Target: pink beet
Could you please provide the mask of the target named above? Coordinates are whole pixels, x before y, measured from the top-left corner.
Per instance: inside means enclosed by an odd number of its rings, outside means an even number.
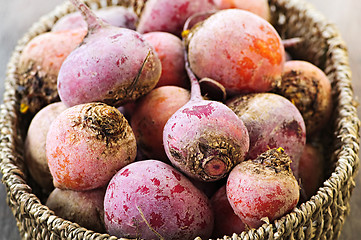
[[[184,67],[185,66],[184,59],[184,49],[182,41],[176,36],[172,34],[165,32],[150,32],[143,35],[146,40],[153,46],[159,57],[162,65],[162,73],[160,78],[156,86],[157,87],[168,85],[172,85],[187,88],[189,87],[189,83],[188,79],[187,74]]]
[[[180,36],[183,29],[183,25],[187,19],[194,14],[201,12],[204,12],[217,9],[216,8],[212,0],[171,0],[173,1],[165,0],[148,0],[143,11],[138,23],[137,29],[139,32],[144,33],[158,31],[168,32],[176,35]]]
[[[77,0],[71,0],[82,12],[88,24],[88,34],[80,46],[69,55],[64,62],[59,72],[58,79],[58,89],[61,100],[68,106],[97,101],[106,103],[109,105],[117,107],[125,103],[136,99],[152,90],[158,82],[161,72],[161,63],[152,46],[144,39],[142,35],[133,30],[111,26],[95,16],[87,6]]]
[[[211,198],[211,202],[214,213],[215,219],[215,223],[214,230],[212,236],[214,238],[220,238],[226,235],[231,236],[235,233],[239,234],[243,231],[247,229],[247,228],[240,218],[240,217],[236,215],[228,200],[226,190],[226,185],[224,185],[219,189],[215,193]]]
[[[175,86],[162,86],[164,87],[155,88],[148,94],[135,103],[135,107],[134,112],[131,117],[131,126],[137,140],[138,148],[145,158],[161,160],[165,162],[169,162],[168,158],[165,152],[163,144],[163,130],[164,126],[170,117],[180,108],[190,100],[190,92],[183,88]]]
[[[46,154],[48,161],[49,168],[54,180],[54,186],[61,189],[82,190],[88,190],[93,189],[107,185],[112,176],[121,168],[135,160],[136,152],[136,141],[132,129],[123,115],[115,108],[102,103],[89,103],[74,106],[63,111],[52,123],[48,131],[46,142]]]
[[[271,149],[260,155],[255,159],[242,162],[235,167],[229,175],[226,188],[228,199],[236,215],[240,217],[243,223],[252,228],[257,228],[267,221],[271,222],[290,212],[297,205],[299,198],[299,185],[290,168],[290,158],[284,153],[283,149]]]
[[[106,229],[111,234],[119,237],[149,239],[167,239],[171,240],[182,239],[193,239],[198,236],[206,240],[210,237],[213,227],[213,214],[207,197],[192,184],[186,177],[169,165],[156,160],[145,160],[133,163],[123,168],[113,177],[108,186],[106,193],[104,202],[105,220]]]
[[[298,176],[298,169],[299,161],[306,143],[306,130],[304,121],[300,112],[289,100],[279,95],[271,93],[257,93],[253,94],[248,94],[236,97],[227,102],[227,106],[235,112],[247,127],[250,138],[250,147],[247,159],[254,159],[260,154],[266,151],[270,148],[275,148],[282,147],[292,160],[291,167],[295,176]]]
[[[214,181],[223,178],[235,165],[244,160],[249,148],[249,138],[247,130],[243,123],[232,110],[222,103],[216,101],[204,100],[201,95],[199,82],[191,71],[188,64],[186,54],[186,69],[191,81],[191,100],[171,116],[164,127],[163,136],[163,142],[166,153],[172,164],[189,176],[195,178],[205,181]]]

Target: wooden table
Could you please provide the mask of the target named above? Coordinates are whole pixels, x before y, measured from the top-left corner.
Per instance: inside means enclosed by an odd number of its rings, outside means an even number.
[[[1,103],[4,89],[3,84],[5,77],[6,65],[15,46],[16,42],[38,18],[51,10],[57,5],[63,2],[63,0],[54,0],[50,1],[42,0],[5,0],[1,1],[0,16],[1,21],[0,26],[0,84]],[[349,48],[349,57],[352,73],[353,71],[353,84],[356,96],[361,96],[361,46],[360,42],[361,32],[361,17],[360,13],[361,7],[361,1],[357,0],[308,0],[331,21],[336,24]],[[360,239],[361,233],[361,175],[359,174],[357,179],[356,186],[351,199],[351,213],[346,220],[340,239],[349,240]],[[10,210],[5,201],[5,190],[3,184],[0,184],[0,239],[20,239],[13,215]]]

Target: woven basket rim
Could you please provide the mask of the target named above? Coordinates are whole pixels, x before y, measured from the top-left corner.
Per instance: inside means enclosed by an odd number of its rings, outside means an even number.
[[[339,94],[338,106],[335,110],[339,118],[337,123],[340,127],[339,131],[335,133],[335,138],[341,138],[342,147],[337,151],[337,164],[331,175],[323,184],[316,194],[296,208],[290,213],[271,223],[265,223],[260,228],[241,233],[240,238],[248,236],[261,236],[270,231],[275,236],[281,236],[285,230],[295,228],[304,224],[319,210],[320,206],[327,206],[332,204],[332,199],[328,196],[334,192],[341,191],[342,183],[352,181],[358,170],[359,161],[358,156],[360,136],[359,138],[360,121],[357,116],[356,103],[353,93],[351,79],[351,72],[349,68],[347,49],[335,26],[326,19],[311,5],[303,0],[270,0],[270,2],[288,5],[287,6],[307,9],[309,18],[318,19],[330,33],[329,39],[334,45],[330,47],[329,52],[336,60],[344,68],[333,72],[336,83],[334,87]],[[75,10],[69,2],[65,2],[49,13],[40,18],[19,41],[8,63],[4,97],[0,110],[1,115],[0,122],[2,133],[0,141],[1,153],[0,168],[3,175],[3,182],[9,191],[17,191],[15,195],[16,199],[12,199],[21,209],[24,214],[28,214],[30,218],[35,218],[39,225],[52,225],[55,232],[61,233],[62,229],[57,229],[58,223],[67,224],[68,230],[74,234],[81,234],[85,236],[95,235],[102,238],[117,239],[106,234],[99,234],[81,227],[77,224],[63,219],[57,216],[41,202],[32,192],[26,181],[21,169],[16,162],[22,158],[20,153],[16,153],[14,144],[20,141],[12,130],[16,122],[18,110],[15,85],[16,79],[16,63],[23,48],[28,41],[39,32],[48,30],[58,17]],[[28,210],[26,203],[33,203]],[[326,65],[325,71],[327,75],[329,70]],[[335,51],[338,55],[332,55]],[[95,1],[85,1],[90,3]]]

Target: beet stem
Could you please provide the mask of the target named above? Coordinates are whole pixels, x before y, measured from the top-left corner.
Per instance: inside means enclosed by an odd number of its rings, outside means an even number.
[[[103,21],[95,15],[93,11],[85,4],[79,0],[70,0],[73,5],[80,11],[84,18],[87,23],[89,31],[98,29],[103,27],[104,23],[104,21]]]
[[[203,98],[201,94],[200,84],[199,84],[198,80],[190,68],[188,61],[186,64],[186,70],[190,80],[191,84],[191,100],[203,100]]]
[[[198,80],[193,72],[190,68],[189,62],[188,59],[188,55],[186,46],[184,38],[183,39],[184,49],[185,67],[188,76],[190,80],[191,86],[191,96],[190,100],[203,100],[201,93],[200,85]]]

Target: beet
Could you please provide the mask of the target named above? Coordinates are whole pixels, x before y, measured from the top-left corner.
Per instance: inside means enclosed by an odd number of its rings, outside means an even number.
[[[104,209],[103,205],[105,192],[105,188],[100,188],[92,190],[86,191],[63,190],[56,187],[51,193],[48,198],[45,205],[51,209],[58,216],[65,219],[76,223],[88,229],[99,232],[104,233],[106,232],[104,224]]]
[[[120,169],[135,160],[137,148],[134,134],[128,122],[122,114],[115,108],[102,103],[89,103],[85,104],[80,104],[69,108],[62,112],[52,123],[49,128],[46,140],[46,154],[50,171],[53,177],[54,186],[61,189],[82,190],[90,190],[107,185],[112,176]]]
[[[171,0],[173,1],[165,0],[148,0],[145,5],[144,9],[139,20],[139,23],[137,27],[137,31],[144,33],[159,31],[168,32],[180,36],[183,28],[183,26],[188,17],[190,17],[194,14],[201,12],[208,11],[217,9],[212,0]]]
[[[183,175],[171,166],[160,161],[154,160],[145,160],[133,163],[121,169],[112,179],[107,188],[104,201],[105,223],[107,231],[111,234],[120,237],[146,239],[168,239],[172,240],[193,239],[198,236],[204,239],[208,239],[212,233],[213,227],[213,215],[208,198],[198,189]]]
[[[280,85],[275,88],[274,92],[283,96],[288,99],[298,108],[304,119],[308,136],[318,135],[330,119],[333,108],[332,94],[331,89],[332,89],[330,81],[324,72],[316,66],[309,62],[298,60],[292,60],[285,63]]]
[[[141,34],[133,30],[111,26],[95,16],[87,6],[77,0],[71,0],[82,12],[88,24],[88,34],[80,46],[71,53],[65,60],[59,72],[58,81],[58,89],[61,100],[68,106],[73,106],[79,104],[98,101],[117,107],[129,101],[134,100],[151,91],[155,86],[160,78],[161,70],[161,63],[156,53],[151,45],[145,40]]]
[[[189,67],[188,58],[187,54],[185,54],[186,69],[191,81],[191,99],[181,108],[171,116],[164,127],[163,136],[163,142],[166,153],[173,165],[180,169],[188,176],[205,181],[213,181],[218,180],[226,176],[233,166],[244,160],[249,148],[249,138],[247,130],[242,120],[240,120],[234,112],[225,105],[217,101],[205,100],[201,95],[199,83]]]
[[[156,87],[171,85],[177,86],[185,88],[189,88],[189,83],[186,71],[185,72],[184,55],[184,48],[181,39],[174,35],[170,33],[164,32],[150,32],[143,35],[146,40],[152,45],[157,53],[160,60],[162,64],[162,73]]]
[[[227,106],[233,110],[239,118],[243,121],[247,128],[250,138],[250,147],[247,159],[254,159],[260,154],[266,151],[270,148],[275,148],[282,147],[292,160],[291,167],[296,177],[298,176],[298,169],[299,161],[306,143],[306,129],[304,121],[300,112],[288,99],[279,95],[272,93],[254,93],[252,94],[241,95],[231,99],[227,102]]]
[[[61,66],[67,57],[83,40],[87,32],[84,30],[63,30],[65,31],[51,32],[46,32],[35,37],[28,42],[22,51],[19,60],[18,68],[19,76],[19,85],[18,90],[21,97],[20,113],[27,114],[31,117],[48,104],[59,101],[59,96],[57,86],[57,79]]]
[[[135,107],[134,112],[131,117],[131,126],[137,140],[138,149],[142,154],[144,158],[156,159],[169,163],[169,160],[164,150],[163,141],[163,132],[164,126],[170,117],[180,108],[190,100],[190,92],[183,88],[175,86],[163,86],[154,89],[148,94],[135,102]]]
[[[238,234],[247,229],[246,225],[242,221],[239,216],[236,215],[228,200],[226,190],[226,185],[224,185],[218,189],[214,195],[210,199],[214,213],[215,219],[215,224],[212,236],[214,238],[220,238],[225,235],[232,236],[234,232]]]
[[[24,146],[24,150],[25,162],[30,174],[34,180],[42,189],[42,191],[47,193],[54,189],[52,176],[49,169],[46,154],[46,139],[49,128],[51,124],[61,112],[63,112],[67,107],[61,102],[56,102],[50,104],[43,108],[35,115],[30,124],[27,133]]]
[[[240,217],[243,223],[251,228],[258,228],[265,222],[270,222],[281,217],[294,209],[299,201],[300,191],[298,182],[294,176],[290,167],[291,158],[280,148],[276,149],[271,149],[263,153],[253,160],[244,161],[236,166],[231,172],[228,178],[226,189],[228,199],[236,215]]]
[[[93,11],[96,15],[106,22],[114,26],[127,28],[135,30],[135,25],[138,18],[134,11],[129,8],[122,6],[109,6],[104,8]],[[87,24],[80,12],[75,12],[64,16],[57,21],[52,27],[52,31],[56,31],[73,29],[77,29],[81,28],[82,29],[87,30]]]
[[[208,77],[222,84],[230,95],[252,92],[263,92],[270,91],[281,80],[281,76],[285,59],[285,51],[280,36],[271,24],[264,19],[248,11],[237,9],[227,9],[218,11],[203,21],[193,26],[189,31],[184,33],[188,47],[188,51],[190,66],[192,70],[198,78]]]

